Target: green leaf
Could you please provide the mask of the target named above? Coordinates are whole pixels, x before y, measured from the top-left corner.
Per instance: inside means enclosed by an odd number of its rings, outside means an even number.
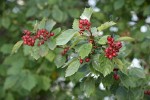
[[[84,78],[85,74],[86,73],[80,72],[76,72],[74,75],[70,76],[70,79],[72,82],[76,82],[75,83],[80,81],[80,79]]]
[[[47,91],[50,87],[50,82],[51,82],[50,78],[49,78],[46,76],[39,76],[38,79],[38,86],[43,90]]]
[[[118,67],[121,71],[122,70],[124,65],[120,59],[116,58],[114,58],[113,61]]]
[[[116,92],[116,96],[117,100],[128,100],[127,89],[123,87],[119,87]]]
[[[11,20],[7,17],[3,17],[1,23],[4,28],[8,29],[11,23]]]
[[[35,60],[36,58],[36,60],[40,58],[39,50],[40,48],[36,46],[34,46],[31,50],[31,55]]]
[[[86,44],[81,45],[80,49],[79,47],[79,55],[81,58],[82,59],[89,55],[89,53],[90,53],[92,48],[92,44],[91,43],[88,43]]]
[[[23,43],[22,39],[21,41],[18,41],[14,46],[12,49],[11,55],[12,54],[17,53],[18,49],[20,48]]]
[[[45,56],[47,60],[49,60],[51,63],[53,61],[55,57],[55,53],[50,50],[46,56]]]
[[[90,20],[91,16],[93,12],[93,9],[91,8],[85,8],[81,16],[80,17],[81,19],[85,19]]]
[[[117,39],[115,40],[117,41],[134,41],[134,39],[130,37],[121,37]]]
[[[101,70],[99,58],[100,56],[100,54],[97,54],[93,56],[93,59],[92,64],[95,70],[100,71]]]
[[[45,28],[50,32],[54,26],[55,26],[56,22],[52,20],[47,20],[46,23]]]
[[[17,74],[15,77],[14,75],[12,76],[7,77],[4,83],[4,89],[6,90],[11,88],[17,83],[18,79]]]
[[[57,55],[54,61],[54,62],[58,69],[59,68],[66,62],[66,57],[61,55]]]
[[[74,8],[75,9],[69,9],[69,13],[72,18],[79,18],[80,14],[80,11],[79,10]]]
[[[52,16],[54,19],[55,20],[58,22],[62,22],[63,20],[63,16],[64,16],[62,11],[57,7],[59,6],[54,6],[52,12]]]
[[[56,47],[56,40],[51,38],[51,39],[46,42],[46,44],[47,44],[49,49],[54,50]]]
[[[0,49],[0,53],[1,52],[4,54],[10,54],[12,50],[13,44],[3,44]]]
[[[130,69],[129,70],[129,75],[134,77],[141,78],[145,78],[145,74],[143,69],[137,68],[132,68]]]
[[[75,58],[73,58],[71,59],[62,66],[62,68],[66,67],[67,66],[75,60],[77,59]]]
[[[94,56],[93,59],[92,64],[94,69],[100,72],[104,75],[104,77],[112,72],[114,67],[113,63],[110,61],[112,60],[110,60],[103,55],[102,54],[100,55],[98,54]]]
[[[37,8],[35,7],[30,7],[27,11],[25,16],[28,17],[34,16],[36,14],[37,10]]]
[[[143,11],[144,11],[143,14],[145,16],[150,15],[150,5],[148,6],[146,6]]]
[[[115,22],[111,21],[110,22],[106,22],[97,28],[99,31],[102,31],[116,24]]]
[[[38,29],[44,29],[46,24],[46,18],[43,18],[40,22],[38,26]]]
[[[112,79],[113,74],[111,73],[110,75],[109,73],[106,77],[102,79],[102,84],[103,82],[104,87],[108,87],[112,86],[112,85],[114,81],[113,77]]]
[[[36,86],[36,80],[34,76],[35,75],[33,75],[30,73],[26,73],[26,77],[25,75],[24,79],[22,83],[22,87],[27,90],[30,91]]]
[[[126,75],[122,73],[119,74],[121,82],[126,88],[133,87],[137,86],[136,85],[136,83],[137,79],[136,82],[134,78],[133,80],[133,78]]]
[[[60,34],[56,39],[56,44],[59,45],[64,45],[70,41],[73,36],[77,33],[78,33],[78,31],[71,29],[69,29],[65,31]]]
[[[15,100],[15,99],[12,93],[10,92],[8,92],[5,99],[3,100]]]
[[[86,94],[88,97],[92,95],[94,93],[95,89],[95,83],[94,79],[90,78],[88,79],[86,79],[86,81],[84,83],[83,89]]]
[[[104,35],[106,36],[102,36],[98,42],[99,44],[103,45],[107,43],[107,37],[110,35]]]
[[[97,36],[99,33],[96,27],[92,27],[91,30],[93,36]]]
[[[46,91],[47,90],[50,88],[50,82],[51,82],[50,78],[46,77],[47,76],[42,76],[41,79],[42,79],[41,83],[43,83],[41,85],[42,89]]]
[[[22,69],[23,66],[19,67],[20,66],[12,66],[14,67],[10,67],[7,71],[7,75],[14,75],[19,74]]]
[[[55,38],[58,34],[59,36],[60,31],[61,33],[61,28],[57,28],[52,31],[55,35],[54,36]]]
[[[39,52],[38,50],[40,56],[43,57],[47,55],[49,50],[47,46],[43,45],[42,44],[39,48]]]
[[[75,60],[71,63],[70,64],[66,70],[65,78],[66,77],[73,75],[76,71],[77,72],[78,71],[80,64],[79,60],[77,59]]]
[[[123,7],[125,2],[124,0],[116,0],[114,3],[114,8],[115,10],[119,9]]]
[[[31,53],[32,47],[27,45],[23,45],[23,51],[25,56],[28,55],[32,54]]]
[[[135,0],[135,4],[139,6],[140,5],[144,3],[146,1],[144,0]]]
[[[78,30],[79,32],[79,20],[78,19],[74,19],[72,27],[74,30]]]

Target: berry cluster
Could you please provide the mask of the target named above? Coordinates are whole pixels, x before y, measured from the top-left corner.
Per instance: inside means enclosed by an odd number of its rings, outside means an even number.
[[[110,46],[105,49],[105,56],[110,59],[112,59],[112,58],[117,56],[117,52],[119,52],[119,50],[122,46],[122,43],[120,41],[116,42],[114,41],[113,37],[108,36],[107,38],[107,42],[109,45]]]
[[[119,80],[119,75],[117,74],[119,69],[117,68],[115,68],[113,69],[114,73],[113,77],[115,80]]]
[[[80,32],[78,33],[83,34],[83,31],[88,30],[90,29],[91,23],[86,19],[81,19],[79,20],[79,24]]]
[[[39,40],[38,46],[42,46],[40,45],[44,44],[45,41],[48,41],[46,40],[52,36],[54,36],[54,33],[52,31],[51,33],[49,32],[45,29],[41,29],[37,31],[36,36],[40,41]]]
[[[26,35],[22,36],[23,42],[24,44],[30,46],[34,46],[35,40],[36,38],[33,36],[31,36],[31,32],[27,30],[25,30],[22,32]]]
[[[146,90],[145,89],[144,94],[150,95],[150,90]]]
[[[22,32],[26,35],[22,36],[23,42],[24,44],[30,46],[34,46],[35,42],[36,39],[40,39],[39,40],[38,46],[42,46],[40,45],[44,44],[45,41],[48,41],[46,40],[52,36],[54,36],[54,33],[50,32],[52,33],[49,32],[45,29],[41,29],[37,31],[36,34],[37,35],[31,35],[31,32],[29,30],[25,30]]]
[[[85,61],[85,62],[89,62],[90,60],[90,58],[86,58]],[[80,63],[81,65],[84,61],[84,60],[80,58]]]
[[[69,48],[70,47],[68,47],[64,48],[64,49],[61,53],[62,56],[66,54],[68,52]]]

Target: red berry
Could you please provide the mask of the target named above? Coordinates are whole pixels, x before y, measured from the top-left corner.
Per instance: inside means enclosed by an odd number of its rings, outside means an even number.
[[[47,34],[43,34],[43,37],[47,37]]]
[[[49,33],[50,32],[46,32],[47,36]]]
[[[80,64],[84,63],[83,62],[83,59],[80,59]]]
[[[113,76],[115,80],[119,80],[119,78],[120,78],[118,74],[114,74]]]
[[[83,24],[83,20],[79,20],[79,23],[82,24]]]
[[[67,52],[69,50],[66,48],[65,47],[64,52]]]
[[[108,41],[112,41],[112,37],[110,36],[108,36],[107,39]]]
[[[90,61],[90,58],[86,58],[85,61],[88,62]]]
[[[47,41],[47,37],[44,37],[44,41]]]
[[[88,31],[90,27],[88,26],[86,28]]]
[[[115,57],[117,54],[114,52],[112,55]]]
[[[33,45],[35,42],[34,38],[31,42],[32,42]]]
[[[113,48],[111,47],[109,47],[108,50],[113,50]]]
[[[42,39],[41,44],[44,44],[44,41]]]
[[[54,35],[53,31],[51,34],[50,32],[50,36],[54,36]]]
[[[79,27],[81,30],[83,28],[82,24],[80,24]]]
[[[116,52],[119,52],[118,48],[117,50],[116,48]]]
[[[89,22],[87,24],[90,28],[91,23]]]
[[[28,43],[25,41],[22,43],[26,45]]]
[[[108,58],[111,59],[114,57],[111,55],[110,54]]]

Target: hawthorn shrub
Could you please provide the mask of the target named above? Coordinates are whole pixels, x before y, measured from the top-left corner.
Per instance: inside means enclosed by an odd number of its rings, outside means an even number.
[[[40,22],[36,21],[32,30],[25,29],[23,32],[22,40],[18,41],[14,46],[12,50],[12,55],[18,55],[13,53],[21,52],[33,60],[33,57],[38,62],[50,62],[50,66],[42,65],[37,68],[32,68],[31,63],[26,64],[31,66],[32,72],[27,68],[21,68],[15,72],[14,70],[17,69],[17,66],[12,68],[9,72],[4,84],[4,91],[11,91],[32,100],[33,99],[38,99],[42,98],[35,95],[43,91],[43,98],[47,99],[53,98],[63,100],[77,99],[81,99],[100,100],[108,96],[118,100],[139,100],[143,99],[150,94],[149,90],[147,88],[149,81],[149,77],[145,74],[144,69],[132,67],[130,67],[130,63],[128,59],[125,59],[125,50],[131,48],[125,48],[127,43],[136,41],[130,37],[120,37],[119,35],[112,33],[107,33],[99,34],[104,30],[118,23],[116,22],[110,21],[100,25],[101,26],[93,26],[90,20],[93,10],[90,8],[85,8],[79,19],[74,19],[71,29],[64,30],[64,29],[55,26],[56,22],[47,18],[43,18]],[[52,79],[57,79],[57,74],[59,74],[67,80],[67,84],[72,83],[73,85],[72,87],[66,86],[62,86],[61,88],[55,87],[55,84],[59,84],[59,82],[53,84],[53,86],[50,86],[51,79],[49,78],[51,70],[55,69],[55,65],[58,69],[60,73],[53,73],[51,76]],[[58,91],[59,88],[61,91],[61,95],[65,92],[68,94],[60,98],[55,95]],[[105,89],[99,88],[102,83]],[[18,49],[23,46],[23,52]],[[8,92],[8,96],[11,98],[12,94]],[[36,97],[30,96],[31,92]],[[18,56],[16,60],[21,58]],[[43,57],[46,59],[41,59]],[[15,98],[20,98],[16,96]]]

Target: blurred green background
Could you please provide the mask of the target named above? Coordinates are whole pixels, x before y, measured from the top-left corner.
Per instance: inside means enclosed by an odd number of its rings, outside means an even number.
[[[150,0],[1,0],[0,3],[0,100],[67,100],[76,99],[87,100],[82,91],[80,91],[80,83],[74,80],[74,85],[70,80],[72,79],[66,79],[63,77],[64,73],[64,69],[57,69],[53,62],[55,54],[49,58],[41,58],[37,61],[27,55],[25,51],[22,47],[17,54],[10,56],[11,51],[13,46],[17,41],[21,40],[22,32],[25,29],[32,29],[34,24],[36,20],[40,20],[44,17],[51,19],[57,22],[56,27],[60,27],[63,29],[71,28],[74,18],[78,18],[83,11],[85,7],[91,7],[94,9],[94,13],[92,16],[92,26],[98,26],[103,23],[107,21],[114,21],[118,24],[105,31],[101,33],[110,33],[108,32],[122,36],[128,36],[132,37],[137,40],[131,43],[127,43],[126,52],[125,51],[126,56],[125,57],[137,67],[143,67],[147,73],[149,73],[150,63],[150,7]],[[88,99],[91,100],[100,100],[107,96],[107,92],[104,92],[97,90],[96,94]]]

